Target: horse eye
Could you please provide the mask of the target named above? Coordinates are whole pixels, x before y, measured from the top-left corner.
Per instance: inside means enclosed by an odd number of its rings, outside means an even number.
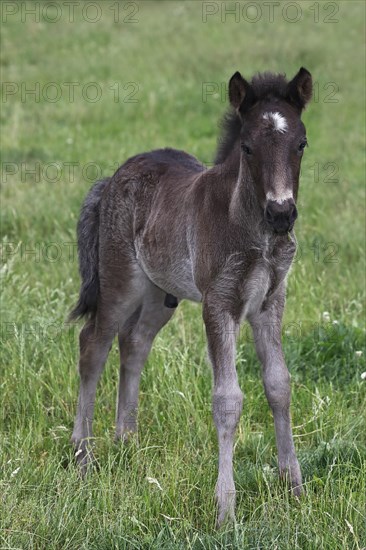
[[[302,141],[304,142],[301,142],[298,148],[299,151],[302,152],[308,144],[306,140]]]
[[[243,144],[242,145],[242,149],[247,155],[251,155],[252,154],[252,150],[247,146]]]

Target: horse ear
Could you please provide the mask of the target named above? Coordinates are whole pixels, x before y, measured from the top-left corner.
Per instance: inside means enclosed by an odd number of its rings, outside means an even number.
[[[251,85],[243,78],[239,72],[236,72],[231,78],[229,82],[229,100],[231,105],[238,111],[243,112],[248,104],[254,98],[254,94]]]
[[[290,101],[296,105],[300,110],[304,109],[306,105],[310,100],[312,96],[312,77],[310,73],[305,68],[301,67],[299,71],[293,79],[288,83],[287,88],[287,95]]]

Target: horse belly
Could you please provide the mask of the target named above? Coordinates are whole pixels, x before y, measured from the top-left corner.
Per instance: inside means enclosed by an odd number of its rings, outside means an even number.
[[[202,296],[196,285],[194,280],[192,262],[188,259],[177,259],[170,261],[168,265],[160,263],[158,258],[155,258],[154,261],[141,251],[138,260],[143,270],[149,279],[157,286],[166,292],[175,296],[179,299],[186,299],[197,302],[202,301]]]

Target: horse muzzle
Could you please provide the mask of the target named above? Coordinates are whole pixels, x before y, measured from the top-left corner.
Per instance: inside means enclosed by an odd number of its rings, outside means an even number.
[[[265,209],[264,218],[268,225],[273,229],[275,233],[283,235],[292,230],[296,219],[298,215],[296,206],[292,198],[286,200],[281,203],[273,200],[268,200]]]

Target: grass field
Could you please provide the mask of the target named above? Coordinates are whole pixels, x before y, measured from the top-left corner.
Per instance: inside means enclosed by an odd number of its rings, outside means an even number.
[[[364,4],[360,2],[281,2],[272,15],[266,2],[112,2],[78,2],[73,11],[63,2],[3,2],[1,135],[2,147],[2,260],[0,484],[1,514],[0,549],[218,548],[273,549],[361,549],[366,547],[366,444],[365,353],[364,296],[365,280],[364,113],[365,51],[363,47]],[[294,435],[307,491],[301,502],[295,502],[277,479],[275,439],[271,415],[260,383],[260,371],[248,331],[244,326],[238,344],[238,373],[246,398],[235,446],[235,477],[238,493],[237,526],[216,533],[213,495],[217,468],[217,440],[211,416],[211,372],[207,362],[200,306],[183,302],[169,325],[158,336],[142,377],[139,440],[124,448],[112,442],[118,372],[118,352],[115,344],[98,389],[95,421],[96,453],[100,467],[81,483],[73,464],[69,442],[77,398],[77,326],[64,324],[67,314],[77,297],[79,284],[75,246],[75,227],[81,202],[95,177],[111,174],[128,156],[164,145],[184,149],[209,165],[215,153],[219,119],[226,107],[226,82],[238,68],[248,79],[254,72],[268,69],[294,75],[303,64],[313,75],[315,96],[304,116],[310,146],[303,161],[297,229],[299,252],[290,277],[284,331],[285,354],[292,375]],[[234,6],[235,14],[224,12]]]

